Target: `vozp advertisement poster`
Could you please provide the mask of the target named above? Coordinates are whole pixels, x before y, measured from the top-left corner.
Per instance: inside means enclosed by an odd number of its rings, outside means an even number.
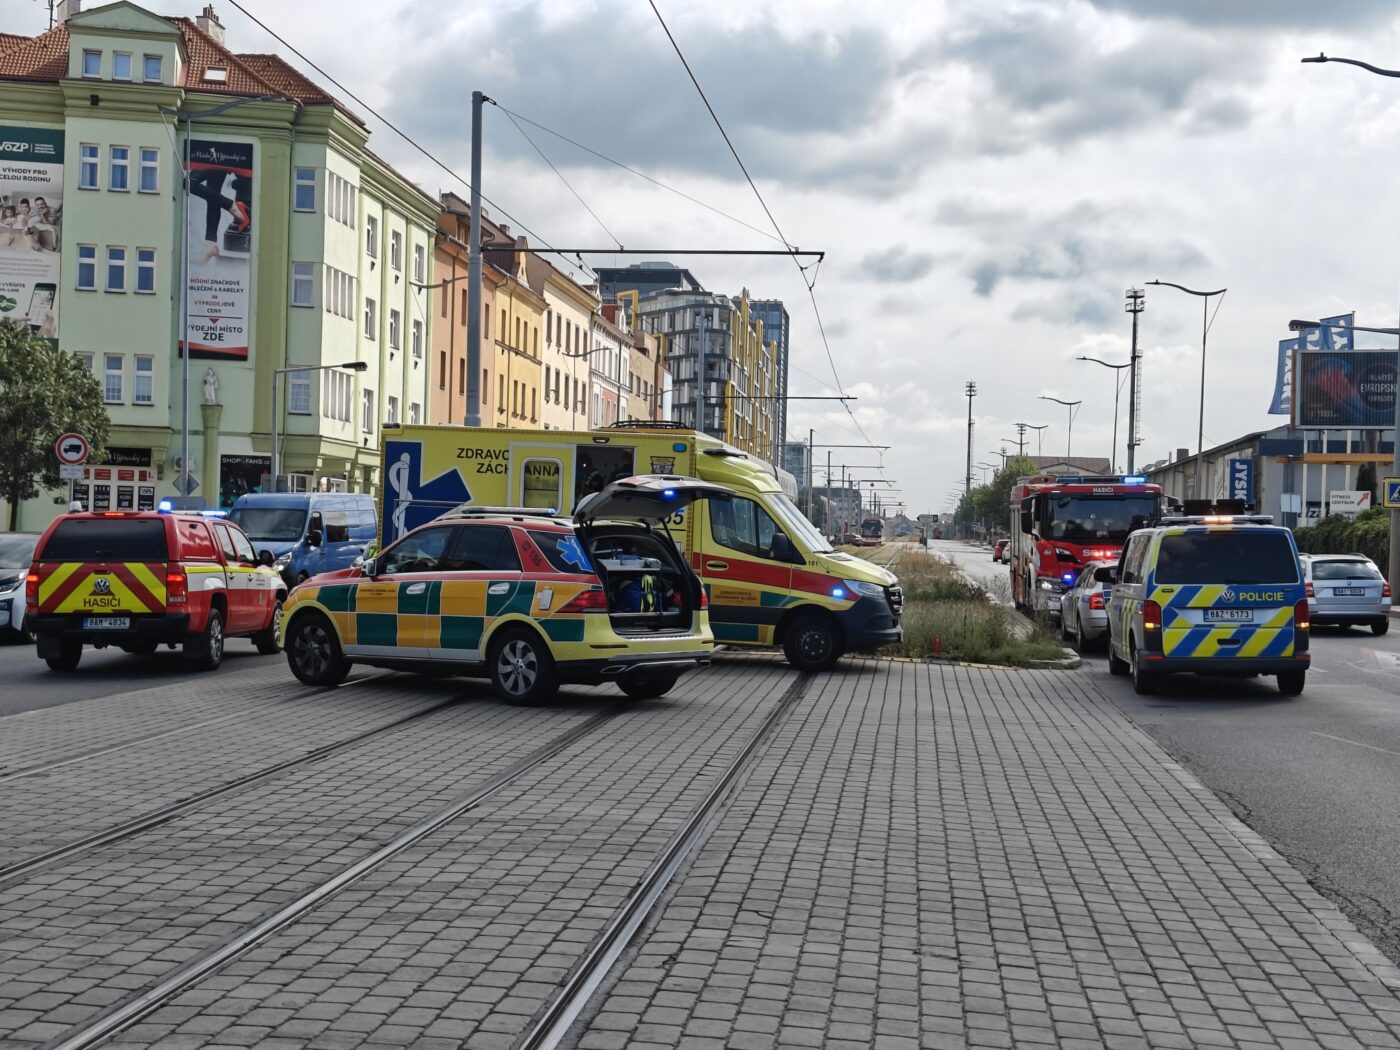
[[[33,332],[56,343],[58,332],[58,293],[60,274],[64,134],[62,130],[17,126],[0,126],[0,316],[28,325]]]

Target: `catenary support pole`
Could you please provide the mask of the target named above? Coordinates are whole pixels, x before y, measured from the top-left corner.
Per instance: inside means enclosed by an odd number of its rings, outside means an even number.
[[[466,385],[465,426],[481,427],[481,392],[480,388],[482,349],[482,256],[481,247],[483,236],[481,197],[482,133],[483,94],[480,90],[472,92],[471,143],[470,241],[468,267],[468,326],[466,356]]]

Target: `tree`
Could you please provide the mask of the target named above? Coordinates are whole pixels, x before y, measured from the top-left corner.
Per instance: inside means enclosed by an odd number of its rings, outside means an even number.
[[[1358,490],[1367,492],[1371,494],[1374,507],[1377,488],[1377,473],[1374,463],[1364,463],[1357,469],[1356,486]]]
[[[55,348],[48,340],[33,335],[27,325],[0,320],[0,496],[9,502],[9,530],[17,528],[19,504],[40,494],[42,489],[55,489],[61,485],[54,445],[59,435],[70,431],[82,434],[90,443],[93,459],[101,456],[111,428],[98,379],[74,354]]]

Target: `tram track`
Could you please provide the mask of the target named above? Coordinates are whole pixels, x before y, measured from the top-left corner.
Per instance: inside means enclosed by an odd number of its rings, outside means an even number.
[[[155,983],[120,1000],[46,1045],[44,1050],[80,1050],[98,1045],[167,1003],[199,981],[239,957],[381,867],[445,825],[474,810],[519,779],[636,705],[637,701],[621,700],[541,745],[489,777],[466,794],[446,804],[399,833],[375,851],[297,895],[212,948],[172,970]],[[421,717],[432,710],[409,717]]]
[[[130,819],[28,858],[0,867],[0,888],[20,881],[40,871],[143,833],[196,811],[211,803],[316,762],[417,721],[458,703],[463,697],[459,694],[420,710],[345,738],[320,746],[302,754],[196,793],[175,803],[146,812]]]

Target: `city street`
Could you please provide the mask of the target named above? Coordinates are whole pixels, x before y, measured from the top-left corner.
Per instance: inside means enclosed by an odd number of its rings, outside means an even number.
[[[112,677],[105,695],[0,719],[0,1048],[45,1046],[516,1047],[1000,1046],[1049,1043],[1115,1046],[1393,1045],[1400,1034],[1400,973],[1297,873],[1109,700],[1115,684],[1096,673],[1015,671],[850,659],[828,675],[800,676],[773,656],[725,656],[658,702],[626,702],[613,688],[570,688],[547,707],[508,706],[478,682],[361,671],[329,692],[296,685],[279,659],[231,661],[224,671],[129,689]]]
[[[1158,696],[1137,696],[1126,678],[1110,677],[1102,649],[1087,652],[1082,671],[1148,734],[1191,771],[1357,922],[1395,960],[1400,960],[1400,842],[1394,834],[1394,815],[1400,809],[1400,637],[1395,632],[1376,638],[1369,630],[1318,628],[1312,638],[1313,661],[1305,693],[1296,699],[1279,695],[1271,678],[1236,681],[1181,675],[1166,679]],[[1006,587],[1007,567],[992,562],[989,548],[943,540],[930,546],[990,589]]]

